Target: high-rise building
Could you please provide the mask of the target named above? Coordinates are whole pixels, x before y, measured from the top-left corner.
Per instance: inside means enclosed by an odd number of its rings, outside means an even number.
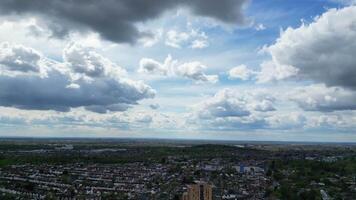
[[[187,192],[183,193],[182,200],[212,200],[212,186],[204,182],[197,182],[196,184],[192,184],[187,186]]]

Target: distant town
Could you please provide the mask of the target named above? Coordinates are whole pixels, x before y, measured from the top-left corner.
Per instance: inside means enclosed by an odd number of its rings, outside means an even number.
[[[198,141],[122,140],[92,140],[20,139],[1,139],[0,144],[0,199],[132,199],[147,200],[151,199],[202,200],[223,199],[227,200],[242,199],[356,199],[356,144],[314,144],[292,143],[258,143]]]

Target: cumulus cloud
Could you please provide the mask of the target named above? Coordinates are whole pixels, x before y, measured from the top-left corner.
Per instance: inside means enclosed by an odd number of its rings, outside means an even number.
[[[91,48],[80,45],[76,43],[72,43],[65,48],[63,52],[63,56],[64,62],[75,72],[73,73],[83,74],[89,77],[115,76],[120,77],[124,76],[127,72],[122,68],[96,52]]]
[[[34,67],[40,69],[38,73],[22,69],[28,66],[16,67],[15,70],[22,70],[21,73],[11,73],[14,69],[10,62],[6,63],[1,63],[7,67],[2,67],[0,73],[0,106],[13,107],[23,109],[69,111],[71,108],[84,107],[89,110],[102,113],[109,110],[114,111],[122,111],[127,109],[132,105],[137,104],[139,100],[154,97],[155,91],[142,82],[130,80],[122,75],[122,73],[110,73],[113,71],[125,71],[107,59],[92,51],[80,46],[69,46],[64,51],[64,63],[53,61],[45,57],[30,56],[26,57],[21,50],[18,55],[12,55],[13,58],[20,60],[25,60],[24,63],[34,65],[39,59],[45,64]],[[10,51],[14,53],[18,52],[18,45],[10,45],[2,44],[0,46]],[[34,50],[26,47],[27,52],[37,52]],[[11,48],[16,50],[9,50]]]
[[[30,48],[25,47],[21,45],[12,45],[6,42],[0,44],[0,67],[10,71],[28,72],[32,71],[33,72],[39,72],[40,69],[39,64],[40,66],[41,55],[36,51]]]
[[[198,107],[198,111],[199,115],[203,118],[212,117],[222,117],[247,116],[251,114],[251,112],[257,111],[262,112],[275,111],[274,105],[275,99],[271,96],[264,92],[256,91],[258,92],[242,92],[230,89],[224,89],[217,92],[213,97],[209,98],[201,103]]]
[[[355,126],[355,102],[354,104],[355,95],[352,90],[346,90],[342,88],[329,88],[324,85],[312,85],[314,86],[301,87],[293,91],[286,93],[287,99],[274,93],[269,90],[263,89],[251,91],[246,91],[234,89],[225,89],[218,91],[214,96],[209,97],[192,107],[191,113],[187,119],[186,123],[190,126],[195,126],[201,130],[215,130],[230,131],[247,130],[251,131],[256,130],[286,130],[290,131],[301,130],[305,131],[312,130],[327,130],[348,131]],[[307,112],[290,109],[293,105],[289,100],[296,102],[301,108],[307,111],[323,111],[321,112]]]
[[[328,86],[338,86],[356,89],[356,58],[354,54],[356,50],[356,6],[351,6],[340,9],[330,9],[319,17],[315,18],[315,21],[309,24],[303,24],[297,28],[289,28],[282,32],[276,43],[266,48],[266,51],[272,56],[272,60],[262,64],[262,70],[259,79],[261,82],[266,81],[283,79],[297,74],[299,78],[310,80],[317,82],[325,83]]]
[[[275,111],[276,109],[274,105],[275,101],[276,100],[272,97],[268,96],[264,94],[265,95],[258,95],[254,96],[255,101],[250,102],[250,107],[252,107],[255,111],[264,112]]]
[[[233,93],[233,91],[227,89],[225,90],[219,91],[219,92],[215,94],[215,96],[209,99],[208,99],[201,104],[199,109],[198,111],[198,115],[200,118],[204,118],[227,117],[239,117],[246,116],[250,115],[250,111],[247,107],[247,102],[243,99],[236,97]]]
[[[179,64],[177,60],[173,60],[169,54],[163,64],[153,59],[147,58],[141,58],[139,65],[138,72],[142,73],[151,74],[155,74],[167,76],[178,76],[186,78],[193,80],[198,83],[206,82],[215,83],[219,80],[217,75],[208,75],[204,72],[207,67],[198,61],[188,62]]]
[[[288,78],[294,77],[297,75],[298,71],[298,69],[292,66],[282,65],[277,64],[270,61],[266,61],[261,64],[261,71],[259,72],[257,72],[257,82],[259,83],[263,83],[277,81],[282,80]]]
[[[170,30],[166,33],[166,37],[165,44],[168,46],[176,48],[189,47],[193,49],[200,49],[205,48],[209,46],[208,37],[204,32],[198,30],[192,29],[188,32],[181,32],[174,30]]]
[[[84,32],[93,31],[99,33],[101,37],[111,41],[117,42],[134,43],[137,39],[151,34],[148,32],[143,32],[138,29],[136,24],[140,22],[144,22],[151,19],[155,19],[165,12],[177,8],[187,8],[193,15],[212,18],[224,23],[235,24],[245,24],[245,19],[243,12],[244,7],[248,1],[246,0],[223,0],[219,1],[211,0],[184,0],[180,1],[172,0],[159,0],[155,1],[135,0],[108,0],[101,2],[93,0],[84,1],[58,0],[47,1],[35,0],[24,2],[20,0],[2,0],[0,3],[0,11],[1,15],[10,15],[15,14],[25,16],[34,16],[40,20],[51,30],[53,35],[59,37],[64,37],[73,31],[80,32]]]
[[[167,37],[165,43],[167,45],[176,48],[181,48],[181,43],[182,43],[188,40],[190,36],[189,35],[188,33],[184,32],[178,32],[174,30],[171,30],[166,33]]]
[[[339,87],[327,87],[321,83],[317,85],[313,85],[299,88],[294,91],[289,95],[291,100],[297,103],[300,108],[307,111],[317,111],[328,112],[340,110],[356,110],[356,92],[346,89]]]
[[[157,74],[164,75],[168,75],[168,74],[177,61],[176,60],[172,60],[172,58],[169,54],[163,63],[161,63],[153,59],[149,58],[142,58],[139,63],[139,67],[138,72],[140,73]]]
[[[220,129],[226,128],[227,129],[248,129],[246,128],[255,129],[266,127],[268,124],[261,114],[276,110],[274,107],[275,99],[266,93],[261,91],[255,92],[245,92],[229,89],[224,89],[217,92],[214,96],[207,99],[194,106],[192,116],[190,120],[194,122],[214,129],[218,127]]]
[[[238,66],[233,68],[229,70],[228,75],[229,73],[229,79],[234,79],[249,80],[255,73],[254,71],[250,69],[245,65],[240,65]]]
[[[176,68],[176,73],[181,76],[191,79],[192,79],[198,82],[207,82],[216,83],[218,80],[218,76],[216,75],[206,75],[204,72],[204,71],[207,67],[201,63],[197,61],[193,62],[184,63]]]

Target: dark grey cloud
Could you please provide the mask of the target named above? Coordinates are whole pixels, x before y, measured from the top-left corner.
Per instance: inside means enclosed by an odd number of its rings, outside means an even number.
[[[244,24],[243,7],[249,0],[156,0],[152,1],[146,0],[106,0],[102,1],[92,0],[52,0],[48,1],[38,0],[0,0],[0,11],[1,15],[30,16],[35,16],[50,28],[54,36],[59,37],[63,37],[72,31],[77,31],[81,32],[92,31],[98,32],[105,39],[116,42],[133,43],[141,36],[149,36],[149,33],[139,31],[135,24],[139,22],[144,22],[148,20],[157,18],[166,11],[180,7],[187,7],[194,15],[213,18],[222,22],[239,25]]]
[[[26,75],[8,76],[0,76],[0,106],[14,107],[22,109],[49,110],[68,111],[72,108],[80,107],[84,106],[90,110],[102,113],[108,110],[116,111],[121,110],[121,111],[126,110],[128,106],[119,108],[117,103],[134,105],[141,99],[153,97],[153,94],[151,89],[145,85],[135,85],[125,82],[119,82],[113,79],[102,78],[94,80],[90,82],[82,79],[75,82],[81,87],[77,88],[71,88],[67,86],[71,84],[71,79],[66,75],[52,70],[47,77],[31,76]]]
[[[187,0],[185,1],[180,1],[182,2],[192,10],[194,14],[201,16],[210,17],[212,17],[219,20],[223,22],[229,23],[244,24],[245,20],[242,10],[246,4],[249,0],[218,0],[220,1],[212,0]]]
[[[119,73],[113,73],[116,71],[121,71],[118,66],[114,66],[109,60],[95,53],[91,50],[78,46],[74,49],[72,45],[67,48],[67,52],[71,51],[74,55],[82,55],[83,57],[77,56],[77,60],[71,62],[68,60],[64,63],[47,62],[47,66],[38,66],[40,72],[36,73],[23,70],[21,73],[15,72],[10,67],[0,68],[0,106],[13,107],[21,109],[47,110],[68,111],[72,108],[84,107],[88,110],[100,113],[104,113],[108,111],[122,111],[126,110],[131,106],[137,104],[139,100],[154,97],[155,93],[150,87],[142,82],[131,80]],[[92,76],[86,68],[93,69],[93,65],[100,66],[101,72]],[[79,64],[84,73],[78,72],[74,66]],[[17,48],[17,45],[13,46],[7,46],[7,49]],[[41,56],[40,60],[47,60]],[[16,54],[12,57],[18,57]],[[34,57],[35,61],[38,58]]]

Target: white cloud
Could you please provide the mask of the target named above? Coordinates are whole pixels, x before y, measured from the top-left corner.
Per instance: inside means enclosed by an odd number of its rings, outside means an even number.
[[[281,113],[277,113],[266,118],[270,128],[274,129],[293,130],[307,131],[308,130],[324,130],[322,131],[328,130],[339,131],[339,132],[355,128],[356,117],[355,116],[355,112],[351,111],[344,111],[329,113],[323,113],[313,114],[309,112],[308,113],[304,112],[292,111],[287,113],[285,112]]]
[[[6,42],[0,44],[0,66],[1,68],[5,68],[5,70],[23,72],[38,72],[40,71],[40,67],[41,55],[36,51],[30,48],[25,47],[21,45],[12,45]]]
[[[187,32],[182,31],[182,32],[174,30],[171,30],[167,31],[166,35],[166,39],[165,43],[166,45],[174,48],[178,48],[189,47],[193,49],[200,49],[205,48],[209,46],[208,37],[204,32],[191,28],[190,27],[191,30]]]
[[[70,112],[41,111],[31,110],[19,110],[15,108],[10,108],[0,107],[0,123],[5,125],[22,126],[32,126],[30,127],[42,126],[46,127],[50,126],[51,128],[56,127],[65,127],[69,128],[78,127],[88,127],[92,128],[96,127],[100,127],[108,129],[117,129],[124,130],[133,129],[137,130],[140,129],[145,128],[152,123],[156,117],[158,121],[161,118],[143,111],[137,111],[109,113],[105,114],[94,113],[84,110],[80,108],[75,109]]]
[[[229,73],[229,79],[234,79],[249,80],[255,73],[254,71],[250,69],[245,65],[240,65],[238,66],[233,68],[229,70],[228,75]]]
[[[260,82],[283,79],[295,75],[298,71],[298,77],[305,79],[324,83],[328,86],[338,86],[356,89],[356,58],[354,54],[356,50],[356,6],[352,6],[339,9],[330,9],[321,16],[316,18],[314,22],[307,25],[303,24],[298,28],[289,28],[282,32],[276,43],[266,48],[272,57],[272,61],[266,62],[261,65],[262,70],[259,78]]]
[[[165,44],[168,46],[170,46],[176,48],[181,48],[181,43],[186,42],[190,37],[190,35],[188,33],[184,32],[178,32],[174,30],[171,30],[166,33],[166,40]]]
[[[176,73],[181,76],[194,80],[198,82],[207,82],[216,83],[218,80],[218,76],[216,75],[206,75],[204,72],[204,71],[207,67],[201,63],[197,61],[193,62],[184,63],[176,68]]]
[[[194,49],[202,49],[208,47],[209,45],[208,41],[199,39],[192,41],[191,48]]]
[[[300,129],[306,127],[308,119],[301,113],[293,111],[294,112],[282,113],[276,113],[267,117],[266,120],[268,123],[270,128],[275,129],[283,129],[287,130],[296,129]]]
[[[143,73],[152,73],[157,74],[155,73],[166,75],[168,72],[168,68],[167,68],[163,65],[157,61],[153,59],[147,58],[143,58],[140,60],[138,72]]]
[[[218,92],[211,98],[209,98],[201,103],[198,107],[197,113],[199,117],[200,118],[204,119],[220,117],[238,117],[247,116],[251,114],[248,108],[246,100],[235,95],[234,96],[234,92],[228,89],[226,89]]]
[[[203,128],[218,129],[257,129],[268,126],[264,118],[264,114],[276,110],[274,107],[275,99],[263,91],[249,92],[230,89],[224,89],[219,91],[212,97],[206,99],[194,106],[192,114],[188,121],[190,123],[196,123]]]
[[[260,129],[269,130],[297,131],[322,130],[347,131],[355,127],[356,118],[355,111],[346,109],[340,105],[355,107],[355,103],[350,100],[355,99],[355,93],[351,97],[349,93],[339,88],[335,90],[319,85],[305,87],[305,89],[309,92],[307,96],[303,91],[296,90],[285,94],[289,99],[279,95],[269,90],[262,89],[251,91],[246,90],[226,89],[220,90],[213,96],[208,98],[193,106],[191,114],[187,119],[186,123],[190,126],[196,126],[197,129],[204,130],[219,130],[230,131],[247,130],[251,131]],[[321,97],[317,92],[321,90],[326,89],[327,93],[332,92],[340,93],[334,102],[327,101],[331,98],[327,95]],[[289,100],[299,101],[299,103],[306,102],[302,105],[305,109],[318,112],[307,112],[295,110]],[[311,97],[314,102],[309,105]],[[324,112],[320,113],[319,111],[335,111],[333,112]],[[318,105],[315,103],[315,99],[318,99]]]
[[[193,80],[198,83],[206,82],[215,83],[219,80],[217,75],[208,75],[204,72],[207,67],[198,61],[188,62],[179,64],[177,60],[173,60],[169,54],[163,64],[153,59],[147,58],[142,58],[139,65],[138,72],[142,73],[151,74],[155,74],[167,76],[178,76],[186,78]]]
[[[318,127],[326,128],[339,131],[352,130],[356,129],[356,117],[355,112],[336,112],[338,113],[333,113],[323,114],[313,117],[309,120],[307,126],[311,128],[320,128]]]
[[[307,111],[320,111],[327,112],[339,110],[356,110],[356,92],[346,89],[338,87],[327,87],[321,84],[317,84],[319,85],[314,85],[302,87],[296,89],[289,94],[291,100],[297,103],[300,108]]]
[[[97,53],[94,49],[89,47],[85,47],[77,43],[72,43],[65,48],[63,52],[63,57],[64,61],[74,72],[79,74],[83,74],[89,77],[99,77],[103,76],[122,77],[126,75],[126,70],[122,68],[108,59]]]
[[[260,31],[265,30],[266,29],[265,25],[260,23],[260,24],[255,25],[255,30]]]
[[[142,58],[139,63],[139,67],[138,72],[141,73],[153,74],[168,75],[177,62],[176,60],[172,60],[172,58],[169,54],[163,63],[161,63],[153,59],[149,58]]]
[[[257,72],[257,82],[260,83],[264,83],[273,81],[277,81],[296,76],[298,72],[298,69],[293,67],[293,66],[280,65],[270,61],[266,61],[261,64],[261,71],[259,72]]]
[[[275,99],[271,97],[265,96],[255,96],[255,101],[252,101],[250,104],[251,107],[256,111],[265,112],[272,111],[276,110],[274,106]]]

